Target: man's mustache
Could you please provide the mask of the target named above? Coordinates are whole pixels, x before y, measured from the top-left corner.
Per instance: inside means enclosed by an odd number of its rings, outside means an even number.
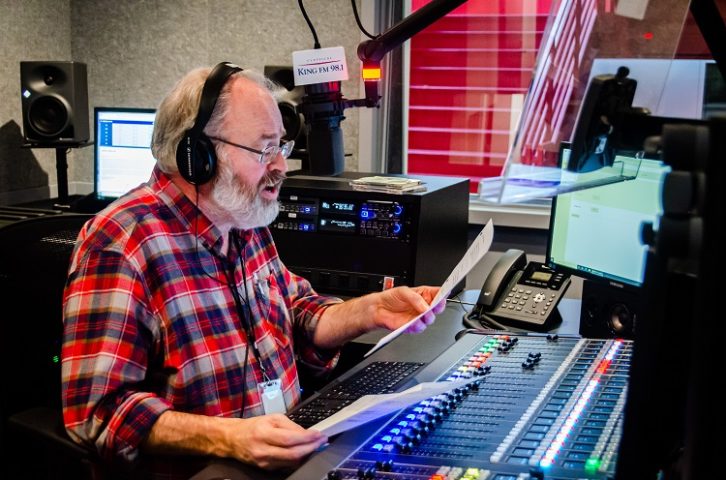
[[[275,171],[269,173],[264,176],[261,182],[265,185],[274,184],[284,181],[288,177],[283,173]]]

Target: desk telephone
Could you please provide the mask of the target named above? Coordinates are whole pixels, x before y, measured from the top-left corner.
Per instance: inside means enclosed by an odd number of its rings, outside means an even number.
[[[485,324],[488,317],[507,325],[528,329],[548,329],[562,320],[556,307],[570,283],[570,276],[556,271],[538,262],[527,262],[525,253],[521,250],[508,249],[496,263],[483,285],[475,310],[481,322]]]

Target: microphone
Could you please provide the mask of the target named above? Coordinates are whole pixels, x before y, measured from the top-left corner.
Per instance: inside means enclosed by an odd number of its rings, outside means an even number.
[[[341,94],[341,81],[335,81],[304,85],[305,92],[300,109],[304,117],[307,128],[307,135],[308,157],[311,175],[334,176],[344,172],[344,151],[342,131],[340,124],[344,117],[343,113],[346,103]]]
[[[305,95],[300,106],[307,128],[307,141],[311,174],[333,176],[341,174],[344,169],[344,156],[342,132],[340,124],[344,117],[344,109],[350,107],[377,107],[380,98],[377,86],[380,75],[380,62],[385,54],[451,11],[467,0],[432,0],[431,2],[407,17],[374,39],[363,42],[358,46],[357,53],[363,64],[363,70],[366,98],[354,100],[348,100],[342,97],[340,80],[304,84]],[[327,68],[322,65],[330,61],[304,64],[310,69]],[[300,73],[308,73],[304,67]]]

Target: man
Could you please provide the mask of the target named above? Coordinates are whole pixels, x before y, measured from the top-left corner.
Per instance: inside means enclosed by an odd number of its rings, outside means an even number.
[[[149,182],[133,190],[93,218],[81,231],[71,263],[64,299],[64,338],[62,357],[64,422],[72,439],[97,450],[103,458],[134,462],[147,456],[184,455],[150,470],[189,476],[200,464],[188,465],[180,458],[227,457],[268,469],[294,466],[328,440],[319,432],[304,429],[282,414],[300,401],[297,366],[325,373],[334,367],[340,345],[375,328],[395,329],[427,309],[438,290],[432,287],[400,287],[343,302],[316,294],[307,281],[287,270],[278,256],[267,225],[276,218],[278,193],[287,169],[286,160],[292,145],[279,144],[284,133],[281,117],[269,86],[261,76],[227,63],[190,72],[173,88],[158,109],[151,146],[158,163]],[[431,312],[410,327],[413,332],[422,330],[435,318]]]

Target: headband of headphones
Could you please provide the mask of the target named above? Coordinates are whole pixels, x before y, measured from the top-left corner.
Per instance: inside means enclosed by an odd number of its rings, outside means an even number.
[[[198,111],[195,122],[191,129],[187,131],[187,135],[196,137],[203,131],[210,119],[222,90],[230,76],[244,69],[234,64],[227,62],[223,62],[216,65],[210,73],[203,87]]]

